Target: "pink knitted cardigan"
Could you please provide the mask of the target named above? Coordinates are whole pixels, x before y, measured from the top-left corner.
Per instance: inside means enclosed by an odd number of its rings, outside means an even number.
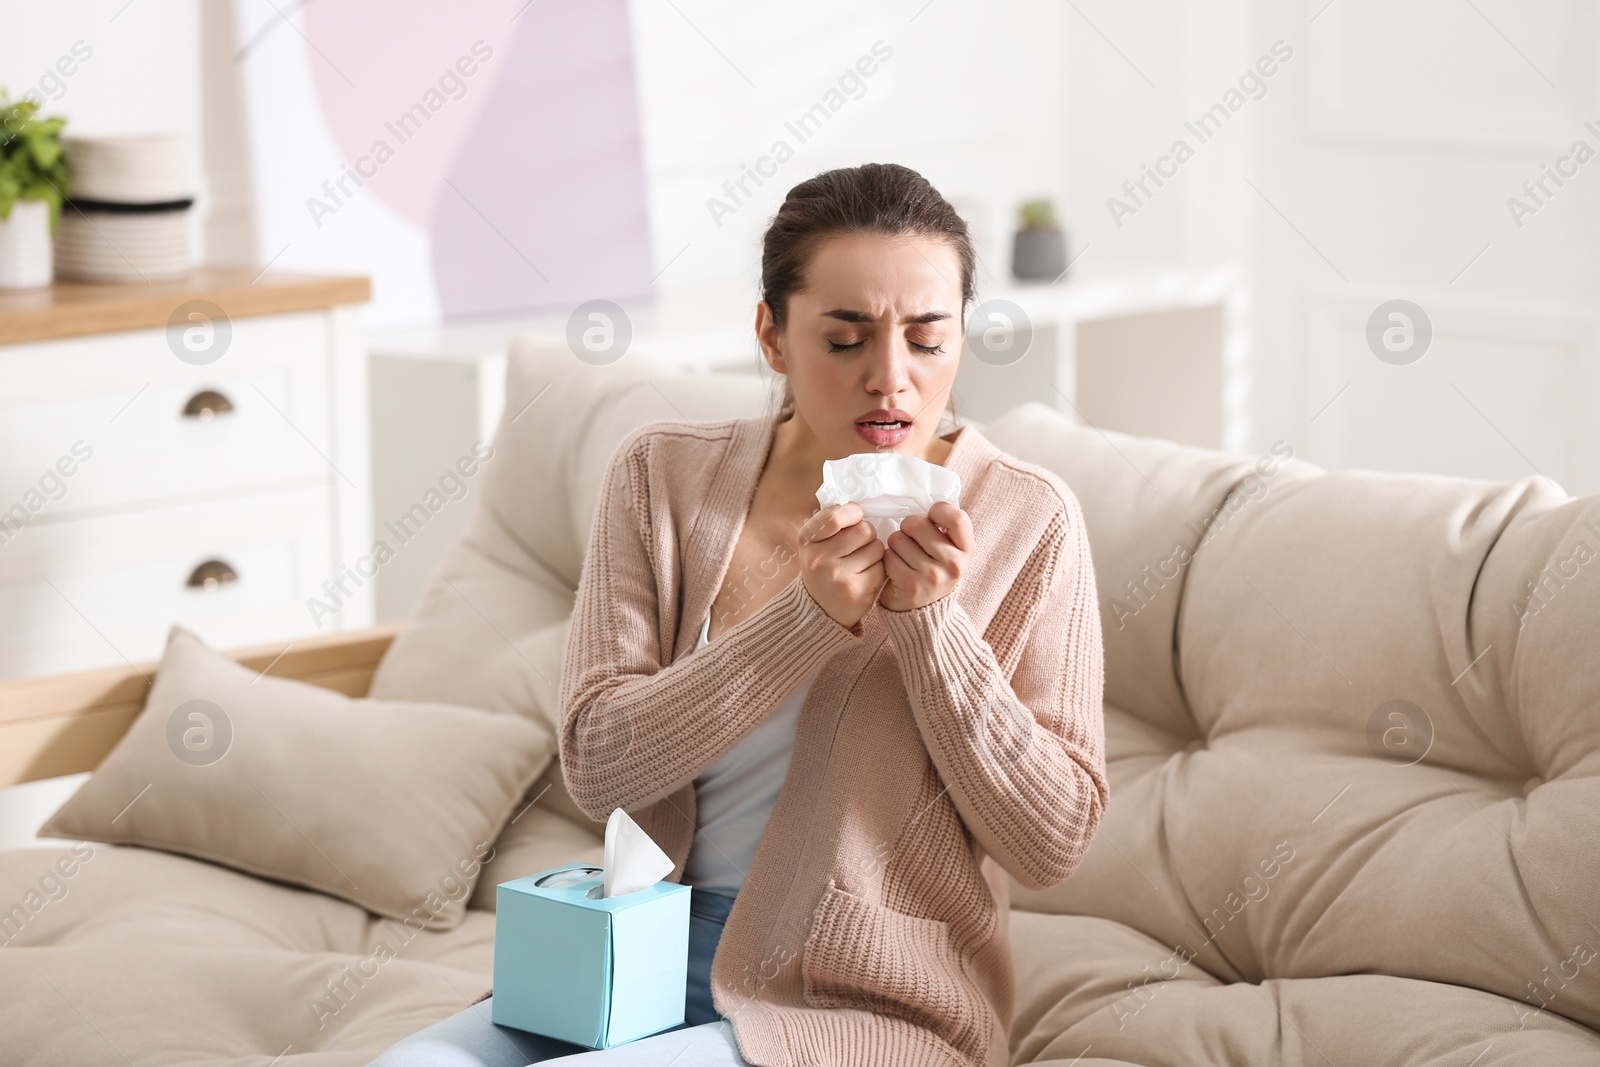
[[[969,424],[958,430],[944,465],[959,473],[976,543],[973,561],[954,592],[925,607],[897,613],[877,605],[852,629],[831,619],[796,577],[749,617],[697,652],[698,626],[727,578],[753,591],[778,572],[762,567],[730,577],[731,557],[772,442],[776,419],[765,416],[709,422],[657,421],[631,432],[608,463],[582,571],[562,675],[559,747],[567,787],[580,808],[597,820],[622,806],[676,861],[668,880],[679,880],[697,824],[693,778],[733,746],[811,672],[820,671],[803,703],[790,770],[716,952],[711,976],[714,1005],[732,1023],[740,1053],[754,1065],[1006,1065],[1014,996],[1006,872],[1031,889],[1056,884],[1074,871],[1108,804],[1102,710],[1104,658],[1090,548],[1077,498],[1053,472],[1006,455]]]

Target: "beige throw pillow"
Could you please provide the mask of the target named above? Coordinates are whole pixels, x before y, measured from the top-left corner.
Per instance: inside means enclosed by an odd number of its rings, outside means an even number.
[[[548,734],[523,718],[445,704],[354,699],[312,684],[258,674],[208,647],[192,632],[174,625],[144,710],[87,782],[45,823],[41,836],[137,845],[188,855],[343,898],[370,911],[430,929],[450,929],[461,921],[484,862],[519,801],[553,756]]]

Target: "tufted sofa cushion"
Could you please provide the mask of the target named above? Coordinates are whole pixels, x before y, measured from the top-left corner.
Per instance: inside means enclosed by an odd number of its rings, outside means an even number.
[[[1060,927],[1019,917],[1031,986],[1019,982],[1019,1009],[1045,1023],[1037,1047],[1070,1057],[1092,1042],[1098,1053],[1148,1063],[1300,1061],[1366,1049],[1374,1063],[1414,1044],[1420,1062],[1469,1062],[1481,1050],[1600,1056],[1600,818],[1600,497],[1566,499],[1540,478],[1502,484],[1434,476],[1327,471],[1291,458],[1287,442],[1253,460],[1079,427],[1036,404],[1001,415],[985,432],[1001,449],[1057,471],[1080,498],[1093,546],[1107,655],[1106,717],[1113,802],[1095,843],[1073,878],[1036,893],[1013,886],[1013,908],[1077,918],[1079,937],[1104,949],[1104,968],[1035,955]],[[1271,1033],[1279,1009],[1287,1030],[1273,1054],[1244,1037]],[[1235,983],[1266,983],[1244,996]]]
[[[461,924],[445,932],[375,915],[348,901],[151,847],[77,845],[69,849],[25,849],[0,853],[0,899],[13,909],[0,920],[0,1062],[9,1067],[116,1064],[233,1067],[361,1067],[393,1043],[483,995],[491,988],[494,916],[469,910]]]

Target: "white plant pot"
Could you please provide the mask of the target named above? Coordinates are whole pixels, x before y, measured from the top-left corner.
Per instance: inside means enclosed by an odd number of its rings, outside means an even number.
[[[23,289],[49,286],[53,275],[53,245],[49,225],[49,205],[43,201],[19,199],[15,201],[9,218],[0,222],[0,289]]]

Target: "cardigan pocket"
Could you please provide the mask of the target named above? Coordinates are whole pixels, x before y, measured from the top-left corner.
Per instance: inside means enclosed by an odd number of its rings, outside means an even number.
[[[831,878],[818,906],[801,961],[804,1000],[811,1006],[861,1009],[895,1017],[932,1032],[976,1062],[985,1060],[987,1041],[980,1025],[988,1009],[966,976],[962,961],[955,951],[947,922],[900,913],[836,886]]]

